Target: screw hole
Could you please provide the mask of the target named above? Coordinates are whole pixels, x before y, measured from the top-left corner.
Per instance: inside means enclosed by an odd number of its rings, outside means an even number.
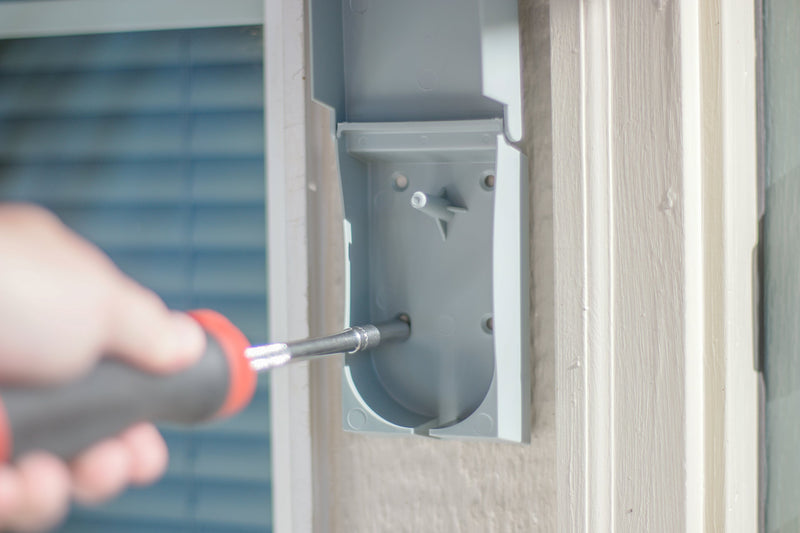
[[[408,179],[405,175],[398,173],[392,174],[392,185],[395,191],[404,191],[408,187],[409,183]]]
[[[488,334],[493,334],[493,315],[485,315],[481,321],[481,326],[483,331]]]
[[[489,173],[483,176],[481,180],[481,186],[486,190],[490,191],[494,189],[496,181],[495,174]]]

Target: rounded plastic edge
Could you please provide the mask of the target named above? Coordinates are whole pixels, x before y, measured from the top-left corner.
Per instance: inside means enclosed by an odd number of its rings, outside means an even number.
[[[245,355],[245,350],[251,345],[245,335],[223,315],[215,311],[207,309],[189,310],[188,315],[198,322],[204,330],[219,343],[227,360],[229,371],[229,386],[226,398],[215,414],[213,418],[221,418],[233,415],[249,404],[255,392],[257,377]]]

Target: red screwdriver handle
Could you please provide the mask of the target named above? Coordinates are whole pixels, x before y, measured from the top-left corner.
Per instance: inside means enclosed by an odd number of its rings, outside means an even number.
[[[196,320],[206,332],[218,342],[228,362],[229,374],[229,384],[227,397],[214,418],[231,416],[247,406],[254,395],[257,379],[255,371],[251,368],[249,360],[245,356],[245,350],[251,345],[243,333],[223,315],[215,311],[207,309],[188,311],[189,316]]]
[[[256,375],[245,356],[249,341],[232,323],[219,313],[208,310],[197,310],[189,313],[203,328],[207,335],[206,351],[197,363],[185,370],[165,375],[149,373],[113,358],[102,358],[91,371],[72,382],[52,386],[0,386],[0,462],[6,462],[32,450],[48,451],[67,460],[99,440],[109,437],[138,422],[167,422],[191,425],[235,414],[248,405],[255,393]]]

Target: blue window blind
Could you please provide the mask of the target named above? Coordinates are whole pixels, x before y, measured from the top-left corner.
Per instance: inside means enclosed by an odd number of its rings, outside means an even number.
[[[65,223],[103,248],[125,272],[157,292],[172,309],[213,308],[225,314],[255,343],[266,342],[266,269],[262,40],[261,27],[168,31],[0,41],[0,200],[36,202],[53,210]],[[162,426],[171,454],[169,469],[161,483],[147,489],[131,489],[115,501],[96,509],[75,508],[61,532],[261,532],[270,530],[270,462],[267,382],[262,378],[252,405],[235,418],[195,430]]]

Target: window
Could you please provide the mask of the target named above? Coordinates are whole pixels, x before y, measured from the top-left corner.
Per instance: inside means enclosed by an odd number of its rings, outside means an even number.
[[[0,40],[0,200],[30,200],[52,209],[69,225],[104,249],[126,273],[158,292],[171,308],[183,309],[209,307],[225,313],[255,343],[266,342],[266,266],[262,37],[260,26],[233,27]],[[101,509],[75,508],[62,531],[205,531],[246,532],[270,529],[270,470],[268,384],[262,377],[254,401],[245,412],[228,421],[191,431],[174,427],[162,427],[172,455],[167,476],[153,488],[133,489]]]

